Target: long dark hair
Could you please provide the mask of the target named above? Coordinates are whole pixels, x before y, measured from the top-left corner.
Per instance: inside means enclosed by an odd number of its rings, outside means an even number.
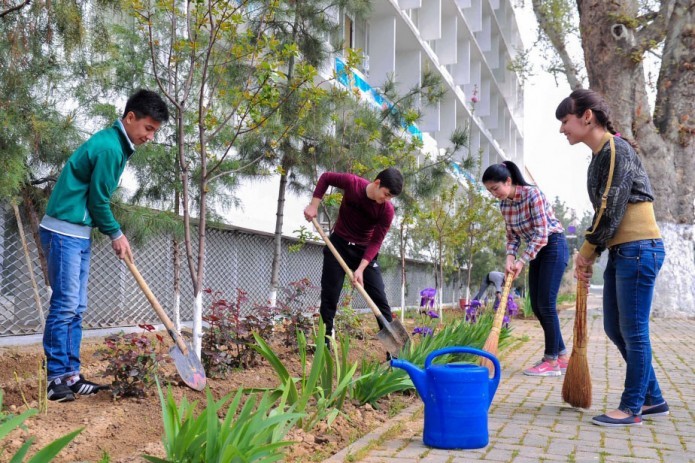
[[[555,115],[558,120],[562,120],[566,116],[571,114],[581,118],[587,109],[592,111],[598,124],[607,129],[610,133],[615,135],[617,133],[610,118],[610,109],[602,96],[598,93],[589,89],[576,89],[559,104],[556,110]]]
[[[520,186],[534,186],[525,180],[518,166],[513,161],[503,161],[502,163],[490,165],[483,174],[482,179],[483,183],[491,181],[494,182],[505,182],[507,178],[511,178],[512,184]]]

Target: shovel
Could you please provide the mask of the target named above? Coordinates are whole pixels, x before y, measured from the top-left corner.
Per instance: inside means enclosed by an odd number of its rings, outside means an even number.
[[[184,383],[193,389],[201,392],[205,388],[206,382],[206,377],[205,372],[195,352],[191,347],[189,342],[185,340],[175,328],[173,322],[166,314],[135,265],[129,258],[125,258],[125,262],[131,272],[169,334],[175,343],[169,351],[169,355],[173,359],[177,370]]]
[[[396,356],[410,340],[409,334],[400,321],[396,317],[389,323],[385,318],[361,284],[356,283],[355,286],[383,327],[378,333],[377,337],[392,355]],[[314,226],[334,256],[348,276],[352,282],[353,279],[353,273],[324,232],[315,217],[312,221]]]

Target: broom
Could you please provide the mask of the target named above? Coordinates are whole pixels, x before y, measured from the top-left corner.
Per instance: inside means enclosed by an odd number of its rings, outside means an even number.
[[[592,399],[592,390],[591,377],[587,357],[587,346],[588,342],[587,329],[587,286],[582,282],[578,282],[577,286],[576,309],[573,346],[569,362],[567,368],[562,389],[562,397],[564,401],[575,407],[587,409],[591,407]]]
[[[507,303],[513,280],[512,274],[507,273],[505,277],[504,287],[502,292],[501,299],[494,318],[491,331],[484,345],[483,350],[495,356],[498,354],[498,346],[502,323],[506,312]],[[480,365],[487,367],[491,374],[494,374],[494,366],[491,361],[481,356]]]

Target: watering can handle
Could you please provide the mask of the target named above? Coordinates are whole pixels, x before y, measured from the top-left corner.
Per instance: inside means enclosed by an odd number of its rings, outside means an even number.
[[[443,348],[432,352],[426,357],[424,368],[427,369],[435,358],[442,355],[451,354],[459,354],[464,353],[482,356],[490,360],[493,364],[495,369],[493,378],[490,379],[490,400],[492,400],[498,386],[501,375],[501,367],[497,358],[488,352],[471,347],[457,346]]]

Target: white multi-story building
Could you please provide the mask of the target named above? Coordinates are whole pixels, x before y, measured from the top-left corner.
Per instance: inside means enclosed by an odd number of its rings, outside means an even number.
[[[418,126],[426,146],[434,142],[440,148],[446,147],[450,135],[456,128],[470,127],[471,149],[475,154],[482,153],[483,167],[507,159],[523,165],[523,91],[519,77],[509,66],[522,44],[511,0],[374,0],[372,13],[368,19],[353,18],[343,12],[338,19],[342,27],[345,46],[364,51],[364,61],[361,75],[355,76],[360,90],[367,92],[381,85],[392,75],[404,90],[419,83],[426,68],[438,72],[446,89],[446,95],[435,108],[424,108],[425,116]]]
[[[350,78],[338,80],[359,90],[364,99],[379,107],[383,102],[377,90],[391,75],[404,91],[419,83],[426,68],[438,72],[447,92],[437,107],[423,108],[424,117],[416,127],[408,127],[411,134],[422,138],[425,149],[439,149],[448,147],[450,136],[456,128],[469,128],[470,148],[474,156],[482,155],[482,168],[509,159],[523,167],[523,91],[520,78],[508,65],[523,46],[511,0],[372,0],[372,14],[367,18],[356,18],[339,11],[326,12],[341,26],[343,46],[362,51],[364,55],[362,69],[352,71]],[[265,212],[275,209],[273,194],[262,199],[268,204],[244,207],[243,225],[270,232],[274,230],[275,216]],[[283,233],[289,235],[305,223],[301,212],[311,198],[297,198],[290,194],[287,198]],[[338,56],[323,73],[327,75],[344,69],[342,57]],[[269,191],[277,191],[277,179],[269,186]],[[456,157],[459,161],[469,153],[459,152]],[[252,195],[256,202],[262,200],[256,195]],[[458,169],[459,174],[471,175]]]

